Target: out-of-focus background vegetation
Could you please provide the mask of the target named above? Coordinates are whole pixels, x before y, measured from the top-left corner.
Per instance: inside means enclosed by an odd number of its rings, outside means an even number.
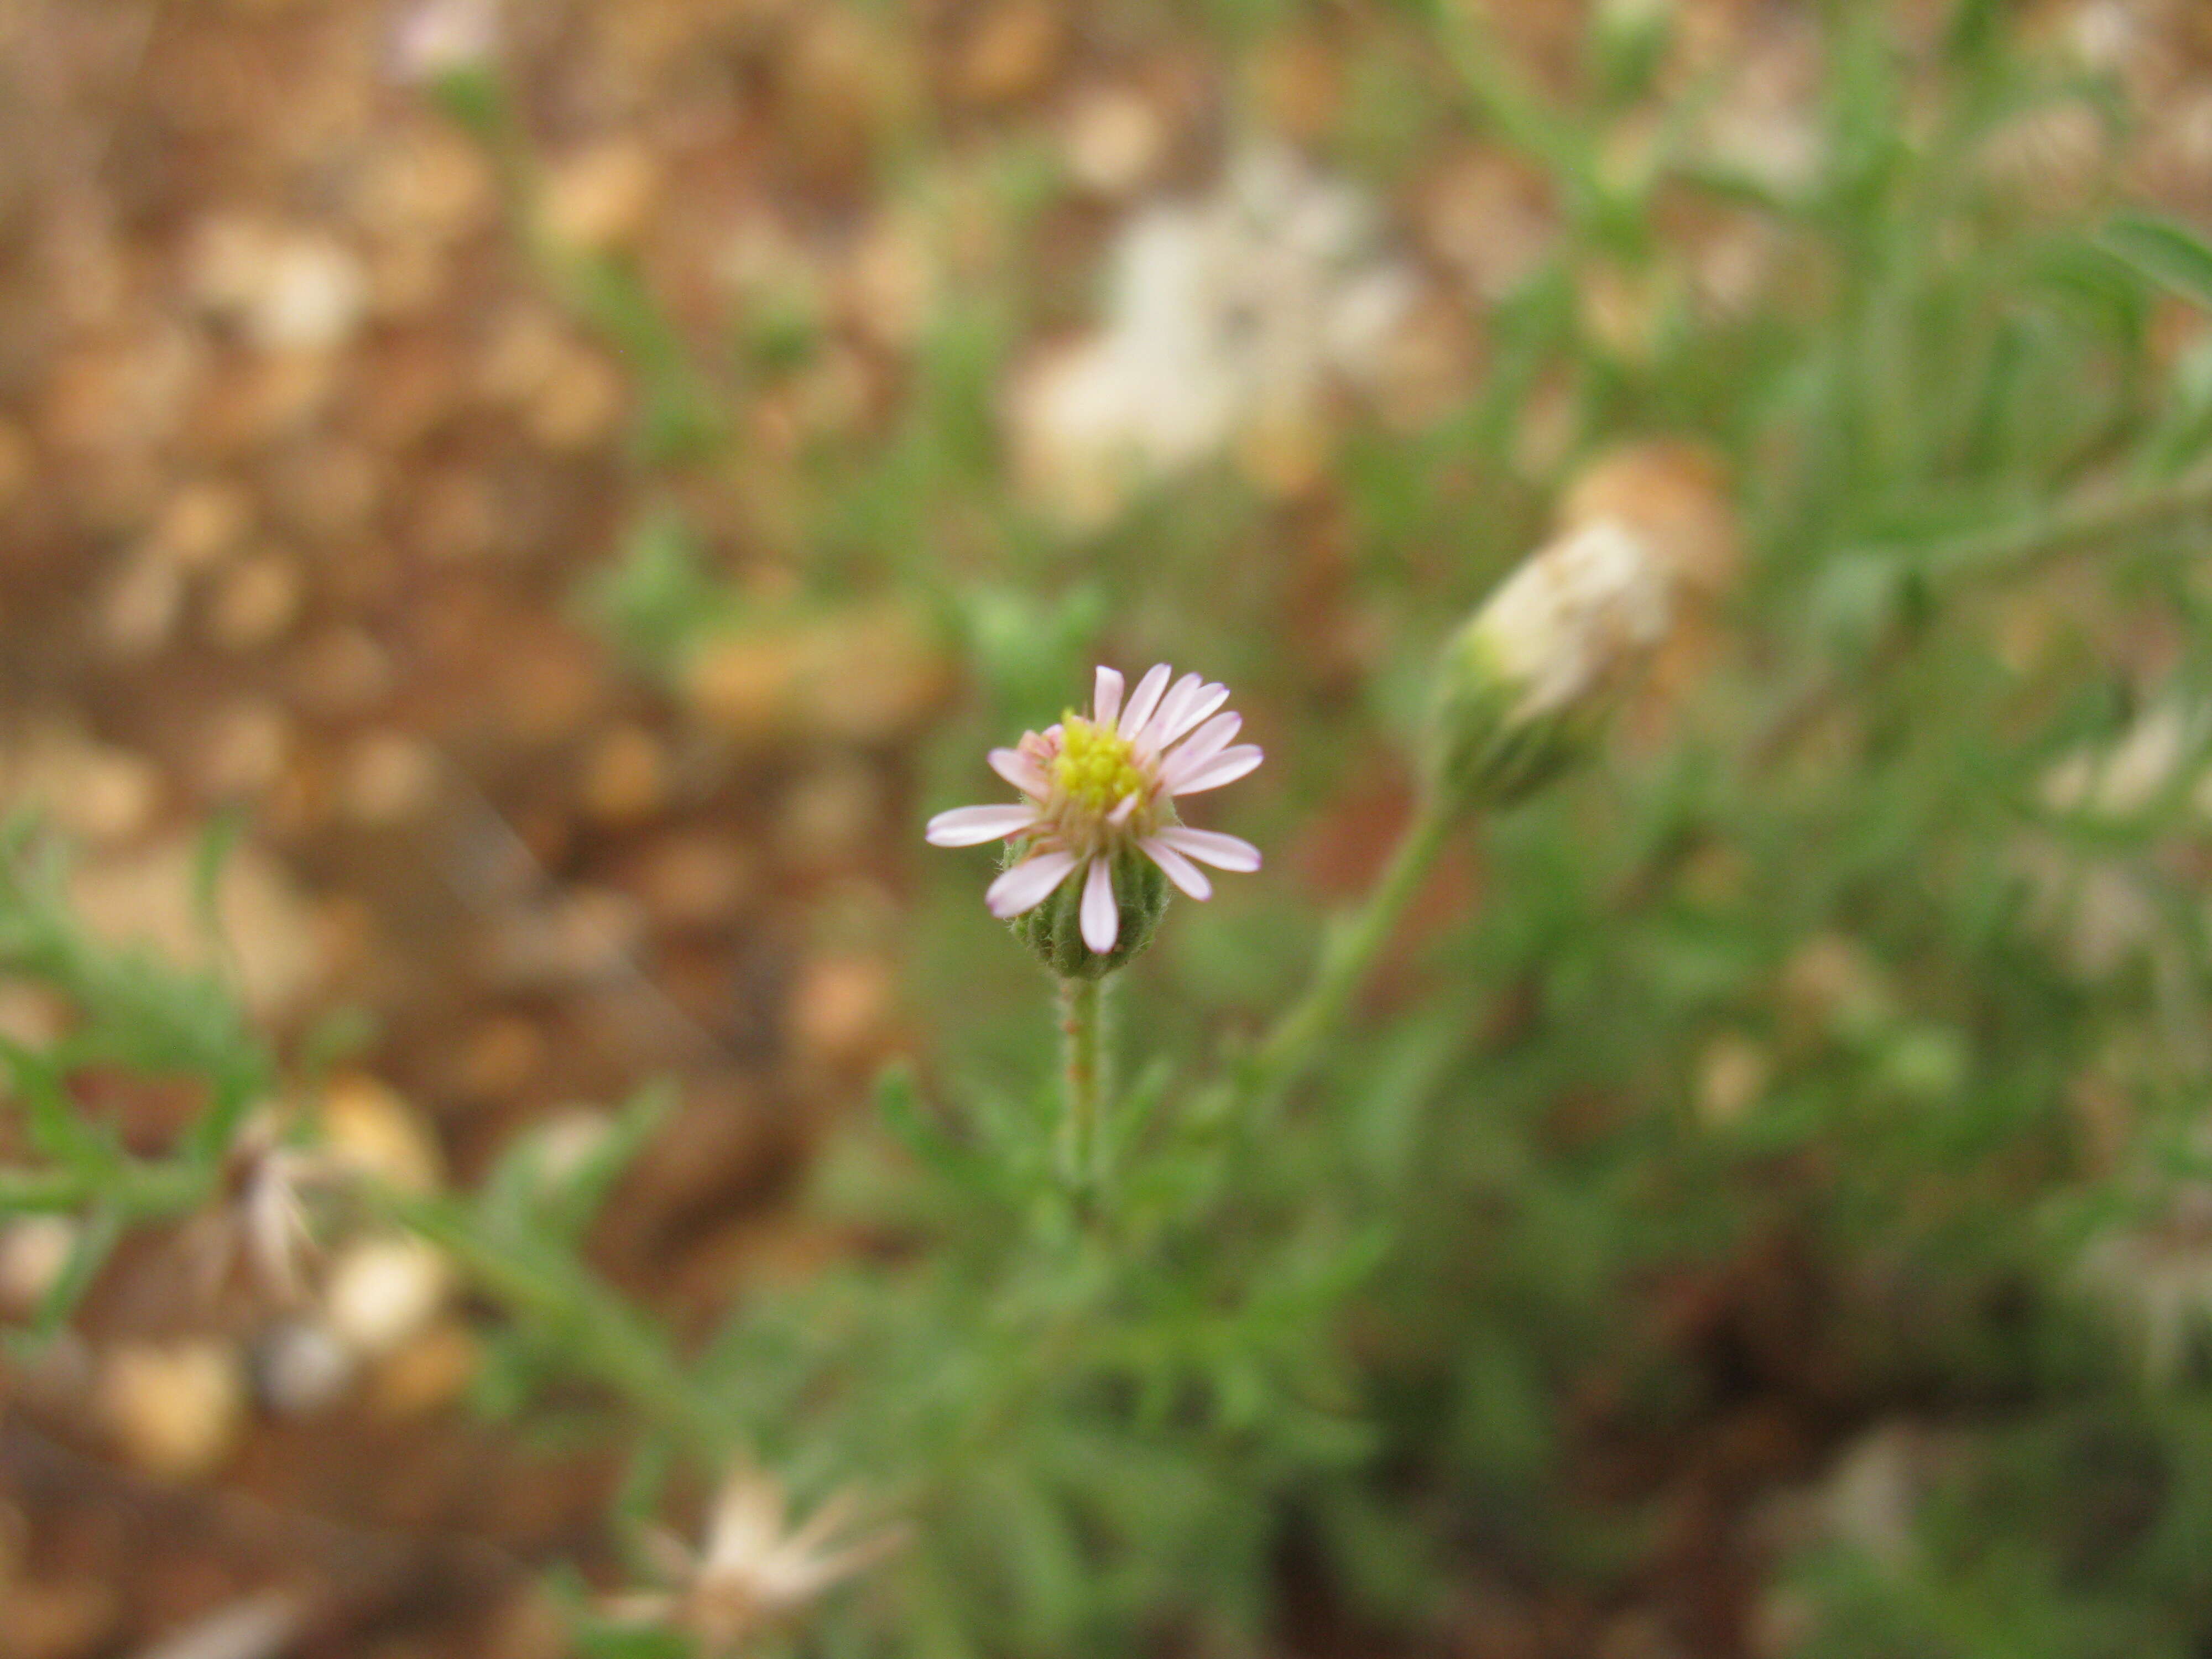
[[[854,1480],[908,1528],[907,1547],[763,1650],[847,1655],[1451,1655],[1479,1659],[2187,1659],[2212,1651],[2212,1064],[2204,884],[2212,843],[2212,15],[2189,0],[1492,0],[552,1],[497,9],[349,0],[12,0],[0,22],[0,790],[74,849],[63,875],[17,830],[0,904],[9,1158],[64,1158],[73,1120],[152,1154],[216,1101],[285,1100],[400,1188],[532,1206],[511,1149],[566,1169],[637,1127],[584,1255],[701,1360],[729,1430],[811,1494]],[[0,1656],[551,1656],[570,1645],[563,1598],[625,1577],[610,1510],[696,1515],[701,1475],[642,1467],[548,1356],[431,1251],[376,1237],[331,1248],[305,1310],[209,1285],[191,1223],[133,1229],[125,1201],[0,1221]],[[1152,1144],[1104,1270],[1042,1223],[1015,1153],[1052,1036],[1038,972],[980,908],[985,860],[921,848],[927,812],[993,794],[981,750],[1086,696],[1091,664],[1168,659],[1228,681],[1270,763],[1195,815],[1266,846],[1269,869],[1176,911],[1127,984],[1119,1037]],[[1330,910],[1360,894],[1405,817],[1434,647],[1501,573],[1556,528],[1606,516],[1666,548],[1698,597],[1596,763],[1462,837],[1318,1078],[1258,1122],[1177,1127],[1190,1079],[1297,988]]]

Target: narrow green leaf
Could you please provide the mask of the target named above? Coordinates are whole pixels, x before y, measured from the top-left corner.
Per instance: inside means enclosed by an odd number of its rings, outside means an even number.
[[[9,1348],[23,1359],[35,1358],[63,1329],[122,1237],[123,1224],[114,1211],[104,1209],[94,1212],[78,1231],[67,1261],[33,1311],[27,1331],[9,1334]]]
[[[880,1073],[876,1088],[878,1110],[887,1129],[922,1165],[954,1185],[974,1190],[991,1184],[989,1172],[972,1151],[957,1144],[928,1117],[921,1103],[910,1070],[895,1063]]]
[[[78,1166],[88,1162],[112,1164],[118,1154],[108,1139],[76,1113],[60,1070],[51,1055],[41,1054],[7,1038],[0,1037],[0,1065],[6,1068],[12,1091],[26,1105],[30,1146],[40,1154],[58,1163]]]
[[[2187,299],[2212,309],[2212,244],[2194,230],[2172,219],[2131,212],[2117,216],[2100,238],[2102,246],[2144,276]]]

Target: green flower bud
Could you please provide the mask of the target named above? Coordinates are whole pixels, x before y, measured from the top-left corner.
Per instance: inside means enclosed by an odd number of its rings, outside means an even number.
[[[1644,541],[1615,520],[1600,520],[1547,545],[1519,566],[1447,643],[1437,675],[1427,758],[1431,784],[1443,799],[1462,806],[1508,804],[1531,793],[1589,750],[1620,692],[1656,648],[1670,620],[1671,596],[1666,575]]]
[[[1102,956],[1085,942],[1079,919],[1087,872],[1081,868],[1060,884],[1044,902],[1012,920],[1010,929],[1055,977],[1097,980],[1121,968],[1151,943],[1170,901],[1170,885],[1159,866],[1133,845],[1124,843],[1109,854],[1112,885],[1119,913],[1119,927],[1113,951]],[[1020,854],[1017,842],[1006,862],[1010,866]]]

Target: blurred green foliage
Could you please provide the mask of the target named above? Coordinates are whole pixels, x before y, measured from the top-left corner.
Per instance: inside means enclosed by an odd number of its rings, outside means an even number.
[[[1038,1251],[1013,1184],[988,1273],[1028,1335],[1042,1305],[1086,1333],[992,1448],[1008,1486],[950,1480],[899,1579],[961,1587],[927,1652],[1115,1651],[1165,1625],[1261,1646],[1287,1555],[1359,1621],[1448,1624],[1455,1576],[1580,1585],[1595,1600],[1651,1592],[1682,1492],[1593,1483],[1589,1461],[1723,1436],[1757,1408],[1789,1417],[1802,1443],[1771,1472],[1807,1490],[1860,1429],[1900,1419],[1956,1437],[1891,1546],[1832,1534],[1777,1557],[1766,1599],[1801,1612],[1786,1650],[1834,1656],[2187,1653],[2212,1638],[2199,1479],[2207,1247],[2176,1215],[2204,1172],[2203,727],[2196,714],[2148,797],[2116,811],[2053,787],[2069,757],[2113,752],[2149,709],[2200,707],[2205,676],[2202,349],[2160,347],[2162,295],[2204,299],[2203,244],[2185,228],[2113,209],[2112,173],[2047,199],[1997,159],[2039,118],[2063,110],[2110,139],[2136,120],[2104,83],[2021,53],[1998,8],[1966,8],[1929,57],[1906,52],[1877,8],[1835,7],[1826,32],[1819,167],[1795,192],[1717,168],[1629,58],[1591,64],[1586,103],[1558,102],[1453,10],[1415,23],[1434,41],[1396,107],[1445,106],[1547,170],[1567,217],[1561,243],[1486,319],[1487,375],[1424,432],[1347,435],[1334,481],[1356,529],[1356,605],[1388,620],[1381,670],[1348,708],[1269,646],[1268,514],[1224,479],[1197,478],[1085,550],[1115,585],[1110,638],[1265,688],[1276,794],[1235,825],[1279,848],[1404,742],[1433,646],[1535,529],[1543,494],[1617,439],[1692,434],[1726,456],[1748,530],[1747,576],[1666,733],[1482,830],[1479,902],[1423,944],[1420,971],[1285,1111],[1238,1125],[1189,1124],[1176,1083],[1128,1153],[1111,1293],[1081,1257]],[[927,1261],[980,1230],[971,1194],[1027,1135],[966,1103],[989,1078],[1036,1074],[1042,1036],[963,870],[917,932],[917,985],[939,987],[948,1072],[911,1223]],[[1279,1001],[1322,908],[1281,875],[1174,919],[1134,985],[1123,1039],[1135,1054],[1206,1053],[1226,1008]],[[1790,275],[1741,312],[1662,304],[1632,351],[1591,329],[1589,275],[1623,265],[1666,293],[1682,252],[1655,228],[1688,201],[1750,217]],[[912,1411],[969,1291],[922,1279],[945,1300],[896,1347],[836,1371],[890,1412]],[[1528,476],[1516,449],[1537,387],[1571,410],[1559,470]],[[928,773],[955,799],[999,709]],[[1605,160],[1632,117],[1662,136],[1626,181]],[[880,1175],[849,1201],[881,1222],[904,1184]],[[2190,1327],[2148,1373],[2145,1319]],[[1144,1446],[1091,1455],[1098,1409]],[[2093,1271],[2117,1238],[2146,1252],[2141,1273]],[[911,1428],[851,1455],[856,1471],[928,1436]],[[2117,1133],[2084,1118],[2088,1097],[2120,1101]],[[2100,953],[2100,907],[2136,919]]]

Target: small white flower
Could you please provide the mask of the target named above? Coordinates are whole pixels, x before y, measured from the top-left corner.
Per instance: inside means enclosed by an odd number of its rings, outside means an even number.
[[[2157,44],[2157,32],[2136,0],[2090,0],[2077,6],[2064,24],[2063,37],[2073,55],[2082,66],[2096,72],[2120,74],[2139,66],[2149,50]]]
[[[393,33],[391,53],[392,76],[404,85],[429,85],[450,75],[474,70],[489,63],[498,50],[500,37],[499,7],[495,0],[417,0],[400,15]]]
[[[1230,693],[1193,672],[1170,686],[1171,669],[1164,663],[1151,669],[1124,702],[1122,675],[1100,665],[1091,715],[1069,714],[1043,732],[1026,732],[1016,748],[992,750],[988,763],[1024,797],[1019,805],[969,806],[939,814],[927,825],[927,838],[933,846],[958,847],[1027,836],[1022,857],[999,877],[986,894],[987,906],[1001,920],[1019,916],[1040,905],[1072,877],[1084,883],[1079,921],[1085,945],[1102,957],[1113,951],[1120,934],[1120,912],[1111,876],[1115,853],[1133,847],[1152,860],[1177,888],[1198,901],[1211,896],[1211,882],[1192,860],[1228,871],[1251,872],[1261,867],[1260,851],[1237,837],[1182,826],[1171,811],[1175,798],[1216,788],[1248,774],[1261,763],[1263,752],[1255,745],[1233,744],[1242,717],[1220,711]]]
[[[1128,217],[1111,252],[1103,327],[1048,349],[1018,378],[1011,407],[1018,468],[1048,507],[1080,529],[1109,523],[1136,490],[1200,465],[1242,434],[1304,417],[1322,406],[1334,384],[1370,382],[1419,300],[1421,284],[1412,266],[1384,248],[1379,211],[1359,190],[1306,167],[1290,152],[1270,146],[1242,154],[1214,189],[1199,198],[1163,198],[1138,207]]]
[[[884,1530],[842,1545],[835,1543],[855,1516],[859,1503],[849,1492],[833,1497],[799,1527],[788,1528],[785,1492],[776,1479],[754,1468],[739,1468],[726,1480],[714,1503],[702,1549],[696,1553],[674,1538],[656,1532],[646,1540],[672,1588],[615,1597],[604,1606],[607,1616],[618,1622],[658,1624],[684,1630],[702,1643],[708,1656],[727,1654],[747,1639],[803,1607],[831,1587],[872,1565],[903,1541],[897,1530]]]

